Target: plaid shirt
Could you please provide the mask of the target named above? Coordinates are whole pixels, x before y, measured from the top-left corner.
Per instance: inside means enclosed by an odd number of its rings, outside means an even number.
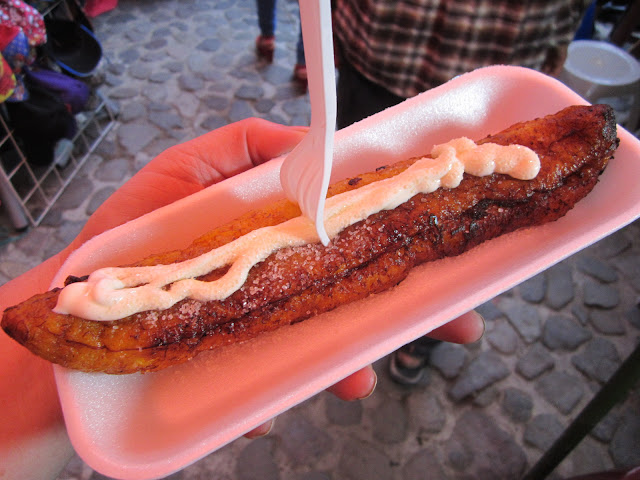
[[[518,65],[544,71],[549,62],[561,60],[565,48],[574,37],[586,5],[584,0],[417,0],[410,1],[363,0],[336,0],[334,7],[334,32],[340,41],[343,57],[368,79],[401,97],[409,97],[448,81],[455,76],[483,66],[498,64]]]

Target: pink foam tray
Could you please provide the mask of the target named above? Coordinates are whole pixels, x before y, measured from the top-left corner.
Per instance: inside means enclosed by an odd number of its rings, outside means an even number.
[[[55,366],[55,373],[68,433],[78,454],[93,468],[110,477],[134,480],[160,478],[187,466],[377,359],[501,293],[640,217],[640,142],[623,129],[619,129],[620,148],[593,192],[561,220],[541,227],[526,229],[492,240],[459,257],[435,262],[416,268],[399,287],[245,343],[202,354],[190,362],[152,374],[116,376],[84,373]],[[477,140],[517,122],[553,113],[571,104],[585,104],[583,99],[556,80],[525,68],[496,66],[481,69],[462,76],[336,133],[333,181],[367,171],[399,159],[428,153],[433,145],[463,135]],[[92,239],[69,258],[53,283],[58,286],[68,274],[80,275],[102,266],[125,264],[155,252],[186,246],[196,236],[265,202],[284,197],[279,182],[280,160],[274,160]]]

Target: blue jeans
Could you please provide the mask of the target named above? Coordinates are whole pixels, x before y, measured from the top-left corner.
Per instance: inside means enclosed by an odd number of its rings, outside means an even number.
[[[258,23],[260,30],[262,36],[275,36],[276,18],[276,0],[256,0],[258,17]],[[304,47],[302,37],[302,31],[300,27],[296,49],[296,64],[305,65]]]

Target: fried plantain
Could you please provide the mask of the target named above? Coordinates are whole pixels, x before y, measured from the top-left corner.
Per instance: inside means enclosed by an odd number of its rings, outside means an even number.
[[[395,209],[382,211],[345,229],[326,248],[319,243],[279,250],[252,268],[243,287],[222,301],[200,302],[186,299],[166,310],[141,312],[117,321],[93,321],[53,312],[60,290],[38,295],[3,312],[2,327],[13,338],[39,356],[69,368],[118,374],[153,371],[186,361],[202,351],[249,339],[261,333],[294,323],[392,287],[404,279],[413,267],[422,263],[460,254],[487,240],[523,227],[538,225],[560,218],[594,187],[617,146],[615,118],[611,108],[603,105],[569,107],[554,115],[516,124],[479,142],[526,145],[539,155],[542,169],[534,180],[525,181],[498,174],[478,178],[466,174],[458,187],[415,196]],[[277,224],[301,214],[297,206],[288,202],[280,202],[248,214],[199,238],[188,249],[149,256],[137,265],[166,264],[192,258],[262,226]],[[416,160],[412,158],[336,184],[329,189],[330,196],[399,174]],[[225,271],[214,271],[200,279],[212,280],[220,277]]]

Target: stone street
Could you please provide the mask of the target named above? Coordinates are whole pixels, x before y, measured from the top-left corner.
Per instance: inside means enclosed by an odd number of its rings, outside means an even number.
[[[637,221],[478,308],[487,322],[484,338],[472,345],[439,344],[421,384],[414,388],[400,387],[389,378],[387,357],[375,364],[379,379],[375,394],[364,400],[347,404],[324,392],[279,416],[270,435],[256,440],[239,439],[167,478],[174,480],[259,480],[489,479],[519,479],[534,464],[640,341],[640,225]],[[102,201],[156,155],[171,146],[237,120],[255,116],[286,125],[308,125],[310,116],[309,97],[292,82],[298,24],[298,3],[288,0],[279,1],[276,55],[272,65],[257,61],[253,43],[258,33],[255,0],[120,0],[117,8],[93,20],[105,56],[97,74],[102,90],[119,113],[117,126],[101,144],[40,226],[33,228],[17,240],[0,247],[0,284],[17,276],[67,246]],[[640,464],[640,385],[606,416],[552,474],[552,479]],[[57,480],[98,480],[106,478],[75,456]]]

